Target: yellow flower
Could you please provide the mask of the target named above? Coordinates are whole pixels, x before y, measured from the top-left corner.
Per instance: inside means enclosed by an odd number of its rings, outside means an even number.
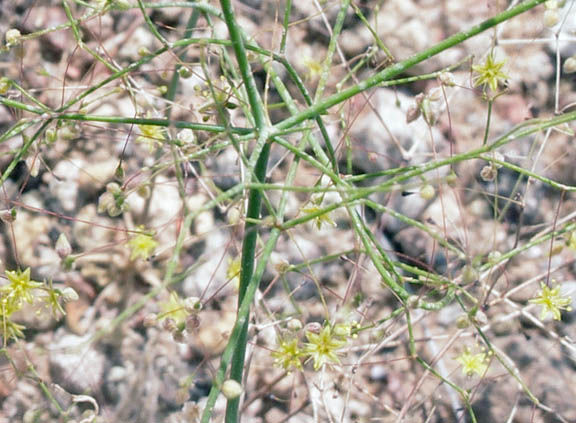
[[[483,65],[476,65],[472,67],[473,71],[477,74],[474,78],[474,86],[484,85],[484,89],[488,85],[492,91],[496,92],[499,84],[504,84],[508,77],[502,70],[502,68],[506,62],[505,60],[498,62],[495,61],[494,54],[492,51],[487,57]]]
[[[130,260],[134,260],[138,258],[147,259],[152,255],[155,249],[158,245],[158,242],[154,240],[152,236],[148,234],[143,233],[139,233],[133,237],[127,242],[131,250]],[[143,231],[144,229],[143,227],[139,227],[138,230]]]
[[[6,293],[6,297],[13,299],[14,306],[20,306],[22,301],[25,301],[32,304],[34,300],[34,297],[31,291],[38,288],[43,287],[42,283],[30,280],[30,267],[25,270],[11,271],[6,270],[5,273],[11,284],[2,287],[2,294]]]
[[[147,125],[143,124],[138,126],[141,135],[136,138],[136,142],[141,143],[147,143],[150,153],[154,152],[158,146],[162,145],[165,139],[164,134],[164,128],[156,125]]]
[[[278,346],[276,350],[271,353],[272,357],[275,358],[275,364],[287,371],[289,371],[293,368],[298,370],[302,370],[302,362],[301,360],[304,353],[300,347],[297,337],[289,340],[284,340],[280,339],[278,342]]]
[[[317,334],[310,331],[306,332],[306,336],[309,342],[305,344],[304,352],[314,361],[314,370],[318,370],[327,363],[340,363],[337,350],[341,349],[346,343],[341,337],[333,334],[331,326],[327,325]]]
[[[234,259],[228,259],[228,267],[226,273],[226,279],[232,281],[234,286],[237,288],[239,287],[240,276],[241,266],[241,256],[239,256]]]
[[[482,377],[485,374],[488,368],[488,363],[489,359],[488,355],[484,352],[480,352],[473,355],[468,347],[459,356],[455,358],[462,366],[462,370],[463,374],[467,376],[471,376],[475,373]]]
[[[540,319],[544,319],[550,313],[552,313],[554,320],[561,320],[561,310],[569,311],[573,310],[570,306],[572,299],[568,296],[562,296],[560,293],[560,286],[548,287],[545,283],[541,283],[541,289],[537,296],[529,301],[530,303],[542,305],[542,310],[540,315]]]
[[[336,228],[337,224],[331,219],[329,211],[324,213],[319,215],[314,218],[315,224],[319,231],[324,223],[325,223]],[[319,207],[314,205],[314,206],[302,208],[300,210],[306,214],[310,214],[317,213],[321,210]]]
[[[167,301],[160,304],[161,311],[159,314],[159,320],[163,320],[169,318],[173,319],[177,326],[181,326],[185,324],[186,319],[189,314],[186,309],[186,304],[184,300],[179,297],[178,293],[172,291]]]

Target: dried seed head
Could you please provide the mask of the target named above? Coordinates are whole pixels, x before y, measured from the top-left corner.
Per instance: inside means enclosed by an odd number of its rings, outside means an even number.
[[[157,315],[153,313],[148,313],[143,319],[143,326],[147,328],[154,327],[156,326],[157,320]]]
[[[318,322],[312,322],[307,324],[306,323],[305,330],[306,332],[310,332],[315,334],[319,334],[320,333],[322,329],[322,325]]]
[[[421,113],[421,109],[418,105],[414,104],[415,105],[410,106],[406,114],[406,123],[410,123],[416,120],[420,117]]]
[[[193,314],[186,317],[185,323],[186,329],[189,333],[193,332],[197,329],[198,329],[201,323],[201,321],[198,315],[197,314]]]
[[[178,329],[177,325],[174,319],[173,319],[169,317],[164,319],[162,325],[164,329],[170,332],[176,332]]]
[[[496,178],[498,170],[493,166],[491,165],[487,165],[482,168],[482,169],[480,173],[481,179],[487,182],[493,181]]]
[[[443,85],[445,86],[452,87],[456,85],[454,74],[450,72],[442,72],[439,76],[438,78]]]

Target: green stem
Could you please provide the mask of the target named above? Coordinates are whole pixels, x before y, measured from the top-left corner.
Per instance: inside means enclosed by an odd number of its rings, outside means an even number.
[[[274,126],[274,131],[276,131],[297,125],[302,122],[320,115],[324,113],[332,107],[343,102],[352,97],[404,72],[419,63],[424,61],[489,29],[503,22],[527,11],[546,1],[547,0],[529,0],[486,20],[466,31],[461,32],[449,37],[435,45],[418,53],[403,61],[393,65],[359,83],[354,86],[332,95],[320,102],[296,115],[286,119],[280,122]]]

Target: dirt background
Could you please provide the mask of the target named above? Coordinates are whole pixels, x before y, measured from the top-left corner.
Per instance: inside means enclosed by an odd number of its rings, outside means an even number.
[[[27,327],[26,338],[8,345],[0,363],[0,422],[66,422],[43,391],[42,386],[78,421],[89,403],[73,404],[74,395],[91,395],[101,408],[97,422],[193,422],[203,407],[235,316],[236,291],[225,270],[241,249],[242,225],[229,224],[229,209],[243,204],[240,200],[201,214],[189,230],[178,270],[184,280],[173,287],[182,297],[199,296],[204,308],[184,342],[176,342],[164,327],[144,325],[146,316],[158,312],[168,293],[162,291],[125,319],[121,315],[161,283],[182,219],[182,202],[169,150],[152,156],[146,146],[136,143],[137,127],[91,122],[75,125],[68,136],[60,135],[52,146],[37,145],[1,187],[1,209],[18,208],[17,220],[0,225],[2,270],[31,267],[34,279],[74,287],[80,300],[66,304],[67,315],[59,321],[27,308],[16,319]],[[358,320],[367,325],[386,318],[398,305],[366,258],[350,251],[358,246],[344,214],[334,214],[338,227],[299,226],[280,238],[274,258],[297,264],[336,253],[340,258],[292,272],[280,281],[272,263],[263,281],[250,331],[242,422],[395,422],[403,412],[406,422],[470,422],[457,394],[410,358],[405,318],[396,317],[363,332],[342,351],[341,364],[315,373],[308,363],[304,371],[287,374],[272,364],[277,335],[291,315],[305,323],[323,321],[327,310],[335,321]],[[544,28],[542,6],[417,66],[407,76],[437,71],[467,58],[453,73],[458,85],[444,89],[443,100],[435,103],[438,123],[431,129],[420,119],[408,125],[405,118],[417,95],[439,86],[435,78],[392,89],[380,88],[366,92],[324,117],[346,168],[342,121],[348,126],[355,174],[412,165],[481,146],[488,108],[479,91],[471,86],[471,61],[480,62],[497,39],[498,54],[507,57],[508,89],[495,103],[490,125],[490,140],[531,118],[553,116],[557,90],[560,110],[574,102],[574,79],[564,74],[556,86],[557,53],[561,62],[576,52],[573,36],[576,15],[568,14],[563,27]],[[503,270],[470,286],[470,292],[481,296],[492,282],[495,286],[485,304],[484,333],[543,405],[535,407],[504,365],[493,358],[486,376],[465,377],[454,358],[467,346],[481,343],[474,331],[455,327],[461,308],[455,303],[437,312],[413,311],[413,328],[418,354],[449,380],[470,391],[472,405],[479,422],[576,422],[576,311],[564,312],[562,321],[538,320],[538,308],[526,302],[537,293],[539,281],[551,277],[562,284],[562,292],[576,299],[574,251],[566,249],[551,257],[549,242],[530,249],[514,258]],[[389,216],[366,211],[374,233],[392,257],[451,278],[458,277],[466,264],[526,243],[535,234],[572,219],[574,196],[534,181],[515,192],[518,174],[501,169],[497,181],[484,181],[479,174],[486,161],[474,160],[456,166],[457,183],[430,201],[399,192],[375,195],[373,199],[427,225],[463,248],[466,260],[440,249],[430,236]],[[355,2],[395,57],[399,60],[503,10],[507,1],[390,0]],[[49,107],[56,108],[111,73],[78,47],[69,28],[26,41],[22,57],[14,51],[0,55],[1,74],[15,80]],[[91,115],[142,117],[145,111],[161,112],[165,106],[158,86],[167,85],[175,65],[174,55],[163,55],[131,74],[132,96],[116,81],[85,107]],[[286,57],[305,78],[312,91],[317,81],[309,63],[323,59],[330,37],[325,21],[333,25],[340,2],[294,1]],[[160,46],[146,28],[139,9],[112,12],[82,24],[86,44],[123,67],[137,59],[140,46],[153,50]],[[514,141],[498,152],[509,161],[564,184],[575,185],[573,136],[553,131],[549,137],[540,134]],[[228,189],[242,179],[236,152],[231,147],[183,166],[187,208],[194,210],[206,205],[215,189]],[[66,15],[60,1],[2,1],[0,33],[15,27],[25,34],[65,23]],[[282,1],[248,0],[234,3],[241,26],[265,48],[276,48],[281,31]],[[328,94],[372,45],[371,32],[349,11],[326,90]],[[205,117],[201,110],[206,101],[195,87],[202,85],[201,48],[193,47],[186,52],[195,74],[180,83],[171,118],[199,122]],[[151,198],[128,195],[129,211],[114,219],[97,211],[97,203],[122,158],[126,187],[134,190],[143,182],[155,181]],[[126,243],[138,223],[155,229],[160,244],[151,260],[132,261]],[[190,10],[168,8],[151,12],[151,19],[171,41],[182,36]],[[74,270],[65,270],[54,246],[60,233],[66,234],[77,257]],[[289,163],[283,149],[273,147],[269,181],[283,183]],[[0,145],[0,168],[5,170],[23,139],[15,136]],[[386,56],[380,51],[354,75],[361,80],[386,65]],[[26,114],[1,106],[0,127],[2,133]],[[295,185],[313,186],[320,178],[315,169],[302,165]],[[494,190],[503,201],[515,196],[502,220],[494,220]],[[295,217],[310,195],[295,193],[288,204],[287,217]],[[217,47],[208,50],[208,67],[217,76],[221,56]],[[250,126],[239,110],[230,112],[234,126]],[[213,32],[202,17],[194,36],[209,36]],[[220,397],[213,421],[221,421],[225,404]],[[263,68],[253,64],[258,83],[266,84]],[[224,38],[226,26],[216,21],[213,35]],[[283,108],[270,114],[276,122],[287,116]],[[79,17],[85,8],[74,3],[71,10]],[[277,92],[269,91],[269,103],[279,102]],[[212,142],[207,134],[197,134],[201,142]],[[327,305],[321,304],[317,281]],[[562,40],[557,51],[553,35]],[[441,170],[430,178],[443,178]]]

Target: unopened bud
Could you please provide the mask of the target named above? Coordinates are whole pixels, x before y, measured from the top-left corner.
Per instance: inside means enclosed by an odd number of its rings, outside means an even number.
[[[302,329],[303,326],[301,321],[298,319],[293,318],[288,321],[287,326],[288,329],[294,332],[296,332]]]
[[[185,128],[178,132],[177,137],[177,139],[186,144],[190,144],[195,142],[195,135],[193,130],[188,128]]]
[[[5,38],[7,46],[10,46],[18,44],[21,40],[22,34],[21,36],[21,32],[17,29],[13,28],[8,30],[5,34]]]
[[[432,185],[428,184],[422,186],[419,192],[420,197],[425,200],[432,200],[436,194],[435,189]]]
[[[224,381],[221,391],[223,395],[228,399],[233,399],[237,398],[242,394],[243,390],[241,385],[237,381],[230,379]]]
[[[55,249],[60,258],[62,259],[70,255],[72,251],[72,248],[65,234],[61,233],[58,238],[56,242]]]
[[[191,77],[193,73],[192,72],[188,67],[184,66],[183,66],[178,69],[178,73],[181,78],[186,79]]]
[[[2,95],[6,94],[12,84],[12,81],[9,79],[5,77],[1,77],[3,78],[0,78],[0,95]]]
[[[232,207],[228,210],[227,215],[227,220],[230,225],[235,225],[239,223],[241,215],[240,210],[236,207]]]
[[[65,288],[61,290],[61,295],[62,299],[65,303],[73,301],[77,301],[79,298],[78,293],[71,287],[65,287]]]
[[[200,311],[202,308],[202,304],[199,298],[197,297],[187,297],[184,301],[184,307],[187,313],[194,313]]]
[[[576,56],[569,57],[571,58],[566,59],[563,65],[563,72],[569,74],[576,72]]]
[[[0,211],[0,218],[3,222],[7,223],[11,223],[15,221],[16,219],[17,214],[16,209],[12,208],[13,209],[8,209]]]
[[[547,9],[544,13],[544,18],[543,16],[544,24],[544,25],[550,28],[550,27],[554,27],[558,23],[560,19],[558,11],[554,9]]]

